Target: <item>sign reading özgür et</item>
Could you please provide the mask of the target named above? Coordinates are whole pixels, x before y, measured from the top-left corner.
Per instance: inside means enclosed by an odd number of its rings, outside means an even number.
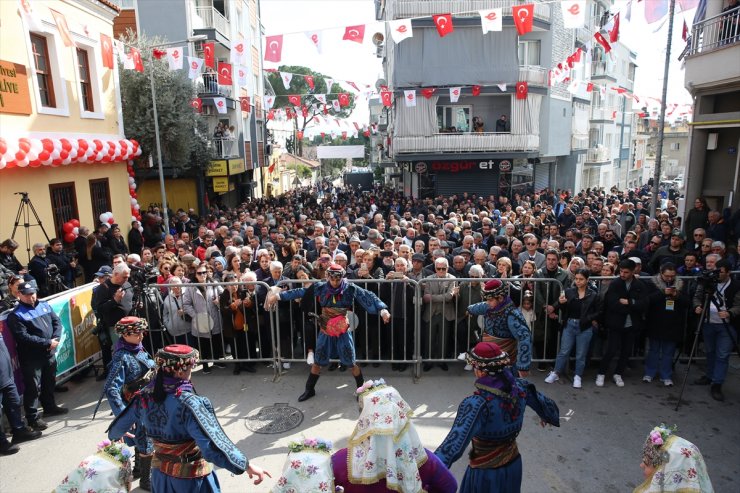
[[[416,162],[413,169],[418,173],[423,173],[427,171],[434,172],[444,172],[455,173],[478,170],[489,171],[501,171],[506,172],[511,170],[511,162],[507,160],[491,160],[482,161],[465,160],[453,161],[448,161]]]

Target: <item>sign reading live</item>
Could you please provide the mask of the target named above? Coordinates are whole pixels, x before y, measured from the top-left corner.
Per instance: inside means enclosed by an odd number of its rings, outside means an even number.
[[[26,67],[22,65],[6,61],[0,60],[0,113],[6,113],[30,115],[32,111],[28,84]]]
[[[414,163],[413,168],[417,173],[433,172],[443,172],[456,173],[479,170],[488,171],[499,171],[507,172],[511,170],[511,162],[507,160],[495,160],[492,159],[484,161],[465,160],[453,161],[434,161],[430,162],[420,161]]]

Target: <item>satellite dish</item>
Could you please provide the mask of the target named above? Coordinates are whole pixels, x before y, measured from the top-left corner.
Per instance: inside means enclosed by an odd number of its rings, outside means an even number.
[[[381,78],[376,81],[375,86],[376,89],[379,93],[381,90],[381,86],[387,86],[388,84],[386,80],[382,78]]]
[[[372,42],[375,46],[379,46],[383,44],[384,40],[384,36],[382,33],[378,32],[372,36]]]

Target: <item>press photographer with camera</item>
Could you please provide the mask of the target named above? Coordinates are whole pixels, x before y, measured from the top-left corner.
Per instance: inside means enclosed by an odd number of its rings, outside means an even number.
[[[112,359],[112,340],[111,331],[117,322],[130,313],[132,308],[133,290],[128,281],[131,270],[123,261],[114,266],[112,276],[93,290],[91,305],[97,319],[97,325],[93,331],[100,342],[104,370],[102,374],[97,377],[97,381],[106,380],[108,373],[108,367]]]
[[[58,238],[53,238],[50,242],[50,246],[47,250],[47,259],[49,263],[57,266],[59,270],[59,274],[64,285],[68,288],[70,288],[74,286],[75,275],[77,266],[77,260],[75,255],[65,252],[63,246],[62,240]]]
[[[49,295],[48,279],[49,275],[54,275],[58,273],[58,267],[51,272],[49,271],[50,267],[49,261],[46,257],[46,245],[42,243],[36,243],[31,247],[34,254],[28,265],[29,272],[36,282],[38,294],[38,298],[43,298]]]
[[[693,301],[695,313],[703,317],[702,327],[706,360],[706,374],[694,382],[697,385],[710,385],[712,398],[718,401],[724,401],[722,388],[728,369],[730,353],[737,347],[738,333],[737,328],[740,323],[740,281],[733,280],[731,276],[731,264],[726,258],[716,262],[716,271],[705,270],[700,277]],[[702,314],[706,296],[710,296],[708,310]]]

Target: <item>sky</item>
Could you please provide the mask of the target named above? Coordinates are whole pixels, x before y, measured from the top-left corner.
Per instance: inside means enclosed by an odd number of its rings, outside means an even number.
[[[265,35],[284,34],[281,64],[306,66],[336,79],[350,80],[362,87],[365,83],[374,86],[377,79],[383,77],[381,60],[375,56],[375,48],[370,41],[372,34],[384,29],[377,27],[373,0],[261,0],[262,22],[265,28]],[[668,28],[667,16],[665,22],[649,25],[644,21],[643,3],[632,6],[632,22],[626,22],[622,14],[619,40],[637,54],[636,95],[660,98],[662,88],[665,52]],[[680,36],[684,18],[690,27],[695,9],[683,14],[677,9],[674,26],[667,102],[672,103],[691,104],[690,94],[684,88],[684,74],[680,63],[676,60],[685,45]],[[366,23],[365,40],[362,45],[341,39],[344,32],[344,27]],[[359,99],[354,112],[348,120],[363,124],[368,122],[369,111],[363,99]],[[304,32],[332,28],[322,32],[322,55],[318,53]],[[612,12],[620,9],[628,2],[619,0],[612,6]],[[274,68],[276,64],[265,62],[265,68]]]

